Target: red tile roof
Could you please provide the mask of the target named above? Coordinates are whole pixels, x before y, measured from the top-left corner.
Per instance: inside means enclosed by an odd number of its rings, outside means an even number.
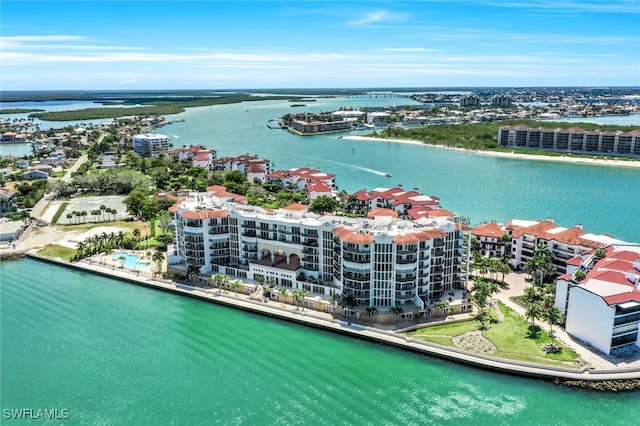
[[[359,233],[353,230],[343,227],[339,227],[333,230],[333,234],[343,241],[350,243],[357,244],[372,244],[374,240],[372,235],[367,233]]]
[[[304,211],[308,209],[309,207],[310,206],[298,203],[293,203],[295,204],[291,204],[285,207],[282,208],[285,210],[300,211]]]
[[[388,209],[380,208],[378,209],[372,210],[368,212],[367,217],[372,218],[377,216],[379,217],[384,216],[388,216],[397,218],[398,217],[398,213],[396,211]]]
[[[184,212],[181,216],[186,219],[198,219],[217,218],[228,217],[228,210],[201,210],[199,211],[190,211]]]
[[[493,237],[498,238],[502,237],[505,233],[505,231],[501,225],[494,222],[483,224],[476,227],[471,231],[473,235],[480,237]]]

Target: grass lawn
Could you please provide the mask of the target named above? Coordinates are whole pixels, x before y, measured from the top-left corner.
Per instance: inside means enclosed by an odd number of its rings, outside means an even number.
[[[76,252],[74,249],[60,245],[56,244],[49,244],[39,251],[40,255],[56,257],[65,260],[69,261]]]
[[[578,368],[573,362],[579,359],[578,354],[551,338],[545,330],[539,330],[533,338],[529,336],[529,323],[514,311],[499,302],[499,305],[504,317],[502,322],[491,325],[481,333],[496,346],[497,352],[490,355],[495,357],[542,364]],[[424,328],[408,333],[409,337],[453,347],[457,347],[452,343],[452,338],[468,332],[479,330],[481,325],[478,321],[472,320],[466,322],[447,324]],[[558,353],[547,353],[541,345],[553,342],[561,349]]]
[[[144,222],[135,221],[117,220],[119,221],[101,222],[90,222],[78,224],[58,225],[62,231],[86,231],[98,227],[115,227],[123,229],[124,233],[132,234],[135,229],[139,229],[142,235],[146,235],[147,231],[147,228]]]

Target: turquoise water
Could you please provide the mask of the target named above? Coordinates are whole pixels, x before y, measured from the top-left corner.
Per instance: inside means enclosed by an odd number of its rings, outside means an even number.
[[[547,425],[629,425],[640,417],[639,393],[607,394],[586,392],[532,380],[482,371],[292,324],[30,260],[0,263],[1,379],[0,408],[68,409],[68,424],[156,424],[305,424],[396,425],[400,424]]]
[[[119,253],[114,253],[111,259],[121,261],[120,258],[123,257],[125,258],[122,264],[125,267],[133,269],[137,267],[144,266],[148,265],[148,262],[140,261],[138,255],[131,254],[124,252]]]
[[[639,393],[613,394],[588,393],[527,379],[494,374],[306,328],[28,260],[0,263],[0,320],[1,408],[69,409],[70,424],[435,424],[553,424],[564,425],[631,424],[640,417]],[[266,127],[267,121],[293,111],[330,111],[342,106],[386,105],[398,99],[322,99],[302,108],[291,108],[288,102],[270,101],[197,108],[173,117],[187,120],[158,130],[173,137],[175,145],[201,144],[218,150],[219,157],[250,152],[270,159],[280,168],[311,166],[336,174],[337,185],[349,191],[401,184],[441,198],[442,205],[476,222],[495,219],[503,222],[511,218],[542,219],[552,215],[564,227],[580,221],[589,232],[605,232],[630,241],[640,241],[637,201],[640,190],[640,170],[501,159],[412,145],[339,139],[337,135],[299,137]],[[386,170],[394,174],[390,179],[382,175]]]
[[[497,158],[418,145],[341,139],[337,134],[308,137],[295,136],[285,131],[268,129],[266,125],[269,120],[294,111],[331,111],[343,106],[385,105],[397,99],[344,98],[319,100],[301,108],[291,108],[288,102],[273,101],[195,108],[173,117],[186,119],[158,130],[172,137],[176,146],[198,144],[218,150],[218,157],[250,153],[271,159],[280,168],[311,166],[335,174],[337,186],[351,192],[364,188],[388,187],[401,184],[408,189],[417,187],[423,194],[440,196],[443,207],[470,218],[472,224],[493,220],[504,223],[511,219],[543,219],[552,216],[559,225],[570,227],[580,222],[588,232],[609,234],[628,241],[640,241],[640,225],[637,202],[640,191],[640,170],[636,169]],[[383,176],[386,171],[393,173],[391,178]],[[612,122],[621,117],[611,117]]]

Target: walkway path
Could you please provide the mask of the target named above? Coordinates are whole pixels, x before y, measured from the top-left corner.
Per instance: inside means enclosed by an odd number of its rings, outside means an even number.
[[[556,325],[553,329],[556,339],[565,345],[578,353],[587,364],[597,369],[610,369],[632,367],[640,368],[640,359],[630,360],[607,356],[594,349],[590,349],[588,346],[569,335],[561,328]],[[505,281],[508,285],[508,289],[504,289],[497,295],[496,299],[500,300],[507,306],[524,317],[526,310],[521,306],[510,300],[510,297],[524,294],[524,288],[530,285],[525,279],[529,275],[525,273],[511,273],[505,276]],[[547,322],[539,320],[538,324],[547,331],[550,328]]]

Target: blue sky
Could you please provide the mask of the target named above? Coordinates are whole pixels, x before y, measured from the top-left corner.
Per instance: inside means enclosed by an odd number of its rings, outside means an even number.
[[[42,2],[2,0],[0,7],[0,90],[116,89],[199,89],[401,87],[568,86],[640,86],[640,0],[463,0],[361,1],[357,0],[289,1],[46,1]]]

